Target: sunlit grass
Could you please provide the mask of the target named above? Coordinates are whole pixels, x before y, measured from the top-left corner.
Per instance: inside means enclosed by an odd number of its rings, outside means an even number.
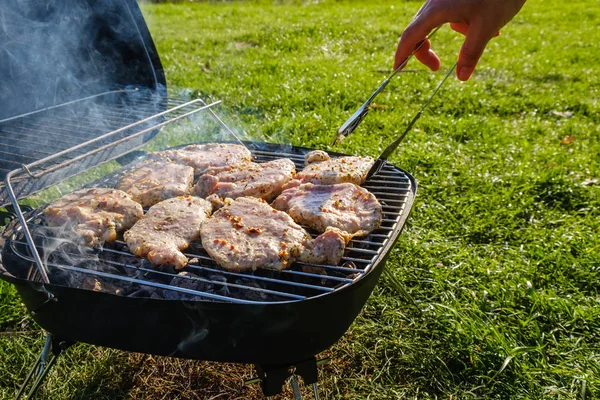
[[[440,398],[593,398],[600,395],[600,192],[600,50],[600,10],[588,1],[528,2],[520,15],[490,44],[473,79],[466,84],[450,79],[391,161],[414,175],[420,186],[413,213],[387,264],[388,271],[349,332],[327,353],[334,362],[322,369],[320,388],[327,398],[357,399]],[[143,5],[143,9],[166,70],[169,86],[225,100],[221,110],[227,122],[256,139],[327,149],[336,129],[390,72],[396,39],[421,2],[324,1],[280,4],[268,2]],[[52,374],[41,398],[71,399],[158,398],[209,398],[223,392],[222,398],[257,398],[257,389],[244,387],[241,379],[253,376],[251,368],[150,358],[83,345],[73,348]],[[374,156],[402,130],[442,76],[412,63],[375,102],[380,105],[343,144],[330,149]],[[0,363],[0,396],[10,398],[44,341],[10,285],[0,282]],[[447,69],[455,58],[462,39],[445,27],[432,42]]]

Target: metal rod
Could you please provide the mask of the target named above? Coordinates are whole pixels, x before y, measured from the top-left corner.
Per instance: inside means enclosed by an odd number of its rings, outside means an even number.
[[[353,132],[368,113],[370,104],[379,93],[381,93],[395,75],[405,66],[415,53],[417,53],[428,40],[435,35],[435,33],[441,28],[441,24],[431,32],[426,39],[420,42],[417,46],[400,64],[381,84],[371,95],[342,125],[337,131],[337,135],[332,144],[333,145],[341,138],[346,137]]]
[[[4,127],[1,132],[11,133],[20,135],[22,137],[28,137],[39,138],[39,133],[48,133],[53,135],[53,140],[55,137],[60,141],[66,143],[71,146],[79,142],[72,140],[75,138],[81,138],[79,137],[75,137],[72,135],[68,135],[55,132],[51,132],[44,129],[36,128],[34,129],[30,127],[23,124],[23,126],[16,128],[11,127],[9,131]],[[19,131],[15,131],[11,129],[19,129]],[[61,136],[64,139],[60,140]],[[30,125],[35,125],[33,124],[27,124]]]
[[[374,255],[372,256],[377,255],[379,254],[379,250],[375,251],[375,250],[366,249],[350,247],[351,248],[346,248],[347,251],[351,251],[352,252],[365,254]]]
[[[408,192],[408,188],[404,187],[399,187],[381,186],[367,185],[363,185],[363,187],[370,190],[371,191],[375,191],[379,189],[383,189],[384,190],[389,194],[394,194],[389,192],[401,192],[403,193],[399,195],[404,195]]]
[[[217,114],[211,109],[209,109],[209,112],[212,116],[229,134],[233,136],[236,141],[243,146],[246,147],[245,145],[227,124],[225,124]],[[205,105],[207,104],[203,101],[201,102]]]
[[[13,205],[14,211],[18,218],[24,233],[25,237],[30,249],[43,283],[50,283],[46,269],[46,267],[43,263],[40,257],[28,227],[27,222],[23,214],[11,184],[10,183],[10,177],[16,170],[8,172],[5,179],[6,185],[6,189]]]
[[[296,154],[291,153],[279,152],[275,153],[267,151],[255,150],[251,151],[256,154],[260,154],[266,157],[284,157],[292,159],[297,159],[303,162],[304,160],[304,156]]]
[[[79,99],[67,102],[57,105],[48,107],[30,112],[7,118],[0,120],[0,123],[8,122],[9,121],[32,115],[55,109],[69,105],[99,97],[110,94],[123,93],[130,93],[137,92],[139,89],[123,89],[121,90],[117,90],[109,91],[93,95]]]
[[[444,83],[452,73],[456,67],[458,62],[458,60],[448,71],[444,77],[437,86],[433,92],[422,106],[417,114],[413,118],[409,123],[405,130],[398,138],[388,145],[384,151],[380,154],[379,159],[385,160],[395,151],[398,146],[410,131],[414,125],[419,119],[440,89]]]
[[[35,394],[39,387],[40,386],[52,367],[53,367],[57,359],[57,355],[52,355],[42,371],[40,373],[37,378],[34,382],[27,396],[27,399],[32,399],[34,394]]]
[[[185,267],[194,269],[197,268],[208,271],[217,273],[221,273],[230,276],[234,276],[242,278],[263,281],[280,284],[289,285],[295,287],[302,287],[310,289],[319,290],[329,292],[334,291],[334,289],[327,287],[306,284],[295,282],[293,282],[277,279],[252,275],[248,275],[239,273],[235,273],[227,271],[218,270],[202,266],[190,265]]]
[[[294,400],[302,400],[302,395],[300,389],[298,379],[297,377],[294,373],[291,377],[290,383],[293,391],[294,396]]]
[[[124,131],[167,114],[175,110],[192,104],[201,101],[200,98],[190,102],[165,111],[115,130],[75,146],[53,155],[26,165],[28,168],[32,168],[43,163],[47,162],[74,151],[108,138]],[[195,110],[195,112],[201,111],[205,109],[220,103],[219,101]],[[164,125],[164,122],[163,125],[159,124],[154,126],[150,129],[145,130],[141,132],[145,133],[150,130],[157,128]],[[141,133],[137,131],[137,133],[128,137],[128,139],[138,136]],[[95,152],[99,151],[97,148]],[[90,154],[94,154],[91,151]],[[173,120],[168,121],[172,122]]]
[[[318,391],[317,384],[316,382],[312,384],[313,392],[314,396],[316,400],[319,400],[319,396]]]
[[[49,332],[46,335],[44,347],[43,348],[33,365],[21,386],[14,400],[19,400],[21,397],[34,374],[39,373],[39,369],[42,364],[47,358],[49,354],[51,348],[52,342],[52,336]]]
[[[115,147],[115,145],[129,141],[134,138],[184,118],[218,104],[219,103],[212,103],[212,104],[193,110],[189,112],[173,118],[167,121],[157,124],[115,141],[87,152],[76,157],[71,158],[58,164],[56,164],[49,168],[44,169],[42,172],[31,175],[37,179],[49,173],[81,160],[99,152]],[[75,148],[71,148],[65,152],[71,152],[75,150]],[[31,164],[23,166],[30,168]],[[33,163],[34,164],[40,164],[37,162]],[[78,148],[82,146],[74,146]]]

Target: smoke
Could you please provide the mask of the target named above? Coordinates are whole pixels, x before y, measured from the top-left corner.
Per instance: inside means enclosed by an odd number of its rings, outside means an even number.
[[[160,83],[164,83],[161,69],[154,70],[151,59],[153,48],[147,51],[149,36],[145,37],[137,25],[134,17],[137,7],[133,1],[105,0],[101,1],[53,0],[41,2],[37,0],[3,0],[0,6],[0,76],[4,77],[0,83],[0,120],[6,118],[112,90],[121,89],[127,86],[154,88]]]
[[[47,269],[48,276],[51,283],[60,285],[83,288],[91,290],[104,291],[120,294],[130,291],[131,285],[125,282],[120,282],[92,274],[85,273],[85,271],[95,271],[122,276],[123,272],[101,260],[98,254],[103,250],[102,245],[94,248],[85,244],[79,232],[77,232],[75,224],[68,223],[58,227],[52,227],[44,225],[36,225],[31,229],[38,253]],[[73,269],[65,269],[66,266]]]

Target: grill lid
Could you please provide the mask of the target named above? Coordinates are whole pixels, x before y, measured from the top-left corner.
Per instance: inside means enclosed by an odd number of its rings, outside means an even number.
[[[36,0],[1,0],[0,6],[0,135],[0,207],[8,202],[9,194],[4,182],[9,180],[11,171],[17,171],[11,178],[15,196],[21,198],[65,179],[77,172],[116,158],[144,144],[156,134],[161,122],[182,111],[180,102],[175,104],[167,98],[165,77],[159,57],[136,0],[49,0],[41,2]],[[86,157],[86,165],[73,161],[95,153],[96,157]],[[69,168],[57,168],[69,160]],[[114,142],[122,145],[110,146]]]
[[[126,88],[138,88],[164,91],[166,82],[161,62],[141,12],[135,0],[52,0],[41,2],[37,0],[3,0],[0,5],[0,104],[0,120],[105,92]]]

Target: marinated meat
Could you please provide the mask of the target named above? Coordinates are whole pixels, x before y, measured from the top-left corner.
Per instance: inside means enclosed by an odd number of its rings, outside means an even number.
[[[84,289],[90,290],[98,292],[105,292],[119,295],[123,295],[124,290],[120,287],[105,281],[98,277],[92,276],[86,276],[81,283],[81,287]]]
[[[142,205],[132,200],[130,195],[120,190],[103,188],[77,190],[48,205],[43,211],[48,225],[54,227],[64,227],[73,228],[76,233],[81,236],[85,243],[89,245],[96,245],[103,242],[108,242],[116,240],[117,234],[131,227],[143,214]]]
[[[310,152],[305,155],[305,160],[304,165],[307,166],[308,164],[330,160],[331,160],[331,157],[325,151],[319,150],[315,150]]]
[[[310,182],[315,184],[328,185],[347,182],[359,185],[364,182],[370,169],[374,163],[374,159],[371,157],[348,156],[336,158],[332,158],[323,151],[318,150],[310,152],[305,155],[305,168],[297,174],[297,179],[306,182]]]
[[[215,194],[221,197],[234,199],[240,197],[249,196],[271,201],[281,193],[282,187],[295,176],[295,165],[290,159],[277,159],[263,163],[247,162],[225,167],[208,169],[199,179],[195,187],[195,193],[199,196],[205,198],[210,195]]]
[[[117,186],[117,188],[126,192],[132,195],[133,199],[143,205],[144,207],[151,206],[161,201],[174,197],[188,195],[191,193],[193,182],[193,168],[191,167],[167,161],[146,161],[125,174],[121,178]]]
[[[188,262],[188,258],[180,251],[187,248],[190,242],[200,237],[200,228],[213,209],[211,205],[207,200],[192,196],[181,196],[163,201],[151,207],[143,218],[138,221],[131,229],[124,234],[124,238],[131,252],[140,257],[147,257],[154,265],[171,264],[177,269],[182,269]]]
[[[262,268],[281,270],[286,269],[297,260],[313,263],[337,265],[341,259],[348,239],[339,230],[331,229],[314,240],[303,228],[294,222],[290,216],[283,212],[274,209],[262,200],[250,197],[242,197],[235,200],[226,199],[226,205],[205,222],[201,229],[201,234],[203,247],[220,266],[231,271],[244,271]]]
[[[222,167],[235,164],[246,161],[251,161],[252,157],[250,151],[241,145],[233,144],[209,143],[207,144],[194,144],[181,149],[163,151],[149,154],[149,157],[155,159],[168,159],[177,163],[187,165],[193,167],[196,176],[203,174],[206,170],[212,167]]]
[[[382,207],[375,196],[367,190],[352,183],[343,183],[332,185],[317,185],[310,183],[286,188],[276,200],[271,205],[276,209],[287,212],[297,223],[308,226],[320,232],[324,232],[329,227],[334,227],[356,236],[364,236],[380,226],[382,219]]]

